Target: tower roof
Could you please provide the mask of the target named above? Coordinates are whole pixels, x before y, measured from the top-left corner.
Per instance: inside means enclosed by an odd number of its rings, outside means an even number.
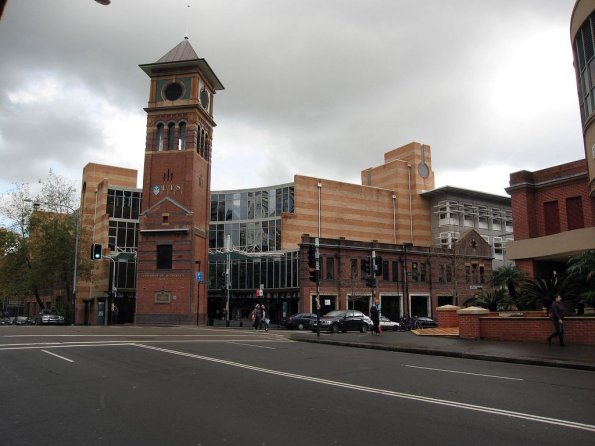
[[[138,65],[149,76],[160,74],[174,70],[197,69],[202,72],[207,81],[210,82],[215,90],[224,90],[223,86],[204,58],[199,58],[197,54],[187,39],[185,39],[169,51],[154,63]]]

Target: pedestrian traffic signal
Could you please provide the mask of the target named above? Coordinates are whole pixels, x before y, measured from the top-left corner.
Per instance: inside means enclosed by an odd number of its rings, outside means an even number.
[[[320,279],[320,271],[315,269],[314,269],[310,271],[310,277],[309,275],[310,281],[314,282],[318,284]]]
[[[382,257],[376,257],[375,260],[375,275],[377,276],[381,276],[383,273],[383,264]]]
[[[371,264],[370,266],[371,258],[369,257],[367,258],[362,259],[362,267],[364,275],[364,278],[366,278],[370,276],[370,272]]]
[[[311,268],[316,268],[316,248],[314,245],[310,245],[308,249],[308,266]]]
[[[91,251],[91,259],[95,261],[97,260],[101,260],[102,256],[102,245],[100,244],[94,243],[96,244],[92,244]]]

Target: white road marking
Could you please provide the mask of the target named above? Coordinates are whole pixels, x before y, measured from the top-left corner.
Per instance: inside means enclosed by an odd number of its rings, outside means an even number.
[[[170,354],[192,358],[268,374],[333,386],[354,390],[378,394],[398,398],[457,408],[461,409],[487,413],[491,415],[499,415],[547,424],[588,431],[595,432],[595,425],[591,425],[582,423],[517,412],[483,406],[427,397],[375,388],[334,381],[258,367],[226,360],[172,350],[141,344],[133,344],[135,346]]]
[[[74,363],[74,361],[70,359],[56,354],[46,350],[42,350],[43,352],[61,359],[69,362]]]
[[[404,365],[404,367],[420,369],[435,371],[450,373],[470,375],[484,377],[509,380],[524,381],[524,379],[503,376],[483,374],[474,373],[443,369],[425,367],[410,365]]]
[[[258,345],[246,343],[247,342],[240,342],[224,341],[225,343],[230,344],[245,346],[260,348],[267,349],[275,350],[277,348],[271,347]]]

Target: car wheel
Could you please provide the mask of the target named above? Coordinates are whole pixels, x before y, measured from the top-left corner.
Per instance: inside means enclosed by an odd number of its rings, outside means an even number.
[[[393,327],[393,331],[398,331],[399,327],[398,325],[394,325]]]
[[[364,325],[363,323],[360,330],[362,333],[366,333],[368,330],[368,325],[364,323]]]
[[[330,328],[331,333],[337,333],[339,332],[339,328],[338,323],[337,325],[336,323],[331,325],[331,330]]]
[[[297,327],[299,329],[297,330],[302,330],[304,329],[304,325],[303,323],[299,323]]]

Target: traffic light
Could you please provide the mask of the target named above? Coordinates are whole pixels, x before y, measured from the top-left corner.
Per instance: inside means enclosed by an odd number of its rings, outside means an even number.
[[[375,260],[375,275],[377,276],[381,276],[383,273],[383,264],[382,257],[376,257]]]
[[[97,260],[101,260],[102,256],[102,245],[96,243],[91,245],[91,259],[95,261]]]
[[[362,259],[362,267],[364,275],[365,278],[369,277],[371,269],[370,271],[371,265],[370,266],[371,260],[371,258],[370,257]]]
[[[316,268],[316,248],[314,245],[310,245],[308,249],[308,264],[309,268]]]
[[[370,287],[374,287],[375,285],[375,280],[376,280],[374,276],[368,276],[366,279],[366,286]]]
[[[310,269],[310,273],[309,277],[310,281],[317,283],[319,283],[320,275],[320,271],[315,269],[311,270]]]

